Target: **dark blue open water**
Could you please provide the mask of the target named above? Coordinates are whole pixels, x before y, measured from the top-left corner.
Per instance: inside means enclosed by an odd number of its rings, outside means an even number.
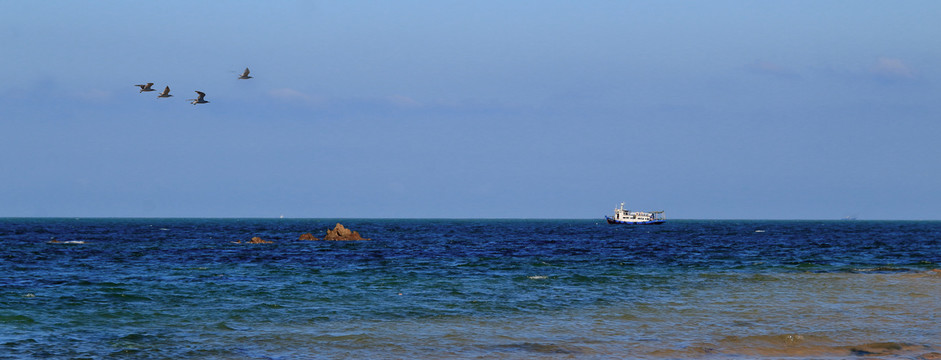
[[[882,221],[672,221],[660,226],[620,226],[592,220],[123,219],[0,219],[0,359],[47,358],[209,359],[406,358],[849,358],[853,357],[912,358],[941,355],[941,222]],[[312,232],[319,237],[339,222],[373,240],[358,242],[299,241],[300,234]],[[257,235],[273,244],[239,244]]]

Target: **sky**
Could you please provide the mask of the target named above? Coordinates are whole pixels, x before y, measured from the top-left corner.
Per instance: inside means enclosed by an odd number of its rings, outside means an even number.
[[[623,201],[630,210],[664,210],[668,219],[834,219],[941,220],[941,24],[941,2],[933,1],[240,1],[0,1],[0,217],[270,217],[303,218],[603,218]],[[173,97],[162,99],[133,85],[149,82],[159,91],[169,85]],[[205,92],[208,104],[190,105],[196,90]],[[236,79],[247,66],[254,79]]]

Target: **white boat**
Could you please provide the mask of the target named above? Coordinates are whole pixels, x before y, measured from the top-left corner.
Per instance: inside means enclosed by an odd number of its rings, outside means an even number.
[[[615,209],[614,217],[605,216],[608,224],[648,225],[656,225],[665,223],[664,211],[656,211],[648,212],[624,210],[624,203],[622,202],[619,208]]]

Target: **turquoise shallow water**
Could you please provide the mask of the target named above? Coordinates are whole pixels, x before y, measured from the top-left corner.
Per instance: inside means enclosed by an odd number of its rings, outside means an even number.
[[[941,222],[817,221],[672,221],[661,226],[611,226],[600,220],[142,219],[0,219],[0,359],[47,358],[217,359],[404,358],[841,358],[853,357],[918,358],[941,352],[941,248]],[[298,236],[309,231],[321,237],[337,221],[373,240],[358,242],[299,241]],[[273,244],[244,244],[255,235]]]

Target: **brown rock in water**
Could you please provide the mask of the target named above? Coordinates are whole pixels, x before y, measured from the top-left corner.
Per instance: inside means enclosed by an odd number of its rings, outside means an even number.
[[[259,237],[254,237],[249,241],[247,243],[255,244],[266,243],[273,243],[273,241],[268,241],[264,240]]]
[[[301,235],[300,234],[299,240],[320,240],[311,233],[306,233]]]
[[[368,239],[362,238],[358,232],[349,230],[339,223],[337,223],[334,229],[328,230],[324,240],[333,241],[345,241],[366,240],[370,240]]]
[[[941,353],[935,352],[930,352],[932,353],[927,353],[920,356],[915,359],[922,360],[934,360],[941,359]]]

